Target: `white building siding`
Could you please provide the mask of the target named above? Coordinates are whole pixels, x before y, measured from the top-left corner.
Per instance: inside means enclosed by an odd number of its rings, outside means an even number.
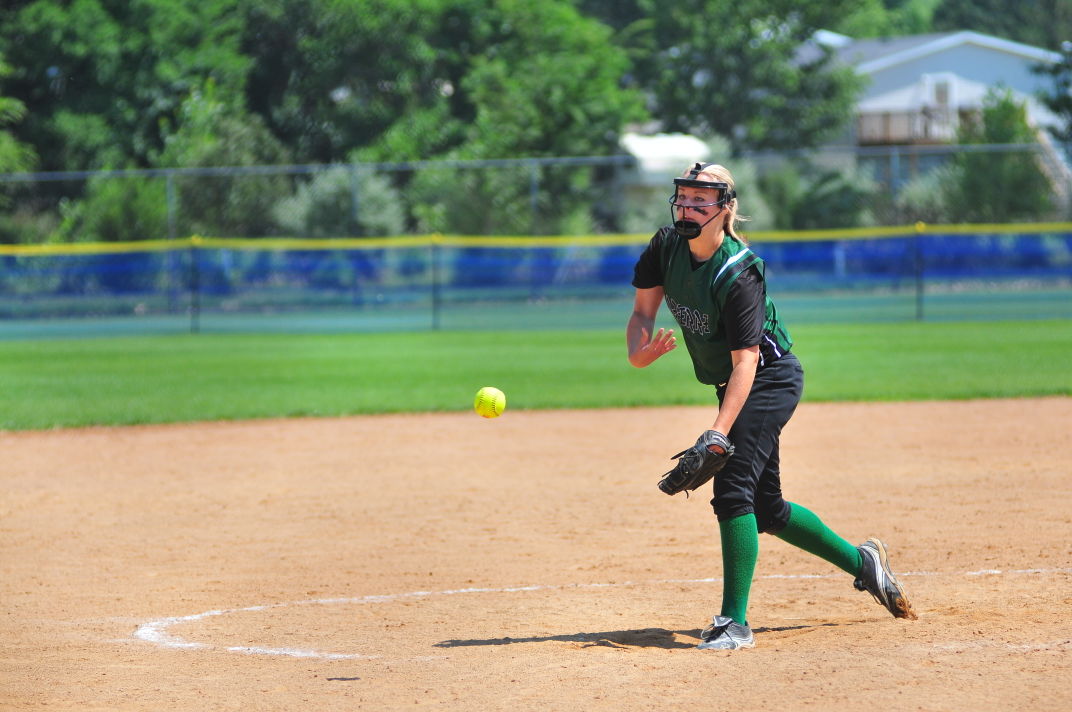
[[[862,99],[867,99],[916,83],[923,74],[948,71],[970,80],[993,86],[1003,84],[1031,96],[1038,91],[1050,89],[1050,81],[1045,77],[1033,74],[1029,69],[1035,62],[1028,58],[973,45],[961,45],[934,53],[918,57],[871,73],[869,86],[865,89]]]

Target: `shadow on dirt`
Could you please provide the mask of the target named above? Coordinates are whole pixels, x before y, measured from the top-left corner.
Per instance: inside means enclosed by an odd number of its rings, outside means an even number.
[[[680,642],[674,638],[677,633],[698,639],[700,630],[684,631],[671,631],[659,628],[648,628],[635,630],[583,633],[543,636],[461,640],[447,640],[434,644],[435,647],[448,648],[474,646],[489,646],[547,642],[551,641],[580,643],[582,647],[601,646],[618,648],[637,647],[648,647],[669,649],[694,647],[695,643]]]
[[[867,622],[862,619],[857,621],[814,623],[796,625],[782,626],[753,627],[753,632],[757,634],[761,633],[794,631],[815,629],[825,627],[837,627],[847,625],[853,625]]]
[[[446,648],[481,646],[495,646],[556,641],[578,643],[583,647],[601,646],[616,648],[643,647],[647,648],[682,649],[695,647],[700,638],[701,629],[674,631],[658,628],[632,630],[523,637],[506,637],[486,639],[452,639],[435,643],[433,647]],[[783,632],[844,625],[844,623],[829,622],[787,626],[757,627],[752,630],[756,633]],[[695,642],[678,640],[677,635],[697,641]]]

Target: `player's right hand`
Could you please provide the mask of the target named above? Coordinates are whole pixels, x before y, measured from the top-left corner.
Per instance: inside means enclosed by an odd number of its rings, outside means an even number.
[[[649,331],[645,328],[641,328],[640,346],[631,354],[629,359],[631,364],[636,367],[641,368],[650,364],[666,353],[676,348],[676,339],[672,329],[668,330],[660,328],[649,341]]]

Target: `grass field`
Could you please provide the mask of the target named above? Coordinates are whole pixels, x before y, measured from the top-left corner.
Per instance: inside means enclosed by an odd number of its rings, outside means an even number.
[[[624,407],[714,402],[713,390],[696,383],[683,346],[644,371],[631,368],[625,359],[624,336],[620,330],[595,331],[444,332],[306,335],[212,334],[0,342],[0,427],[10,430],[292,416],[328,416],[365,413],[462,410],[471,407],[472,396],[481,385],[495,385],[507,392],[509,409]],[[795,328],[796,348],[807,373],[805,399],[812,401],[958,399],[1072,394],[1072,320],[1018,322],[904,323],[873,325],[806,325]]]

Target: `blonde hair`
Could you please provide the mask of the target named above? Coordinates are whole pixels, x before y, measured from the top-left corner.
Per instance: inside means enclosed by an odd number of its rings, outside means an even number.
[[[714,181],[727,183],[730,191],[735,189],[735,182],[729,170],[720,164],[708,164],[694,177],[697,179]],[[738,199],[734,198],[727,203],[728,216],[726,220],[724,229],[735,238],[745,241],[744,237],[739,231],[738,224],[750,220],[749,217],[740,215],[738,211],[739,207]],[[685,170],[681,177],[693,177],[691,173],[695,165]]]

